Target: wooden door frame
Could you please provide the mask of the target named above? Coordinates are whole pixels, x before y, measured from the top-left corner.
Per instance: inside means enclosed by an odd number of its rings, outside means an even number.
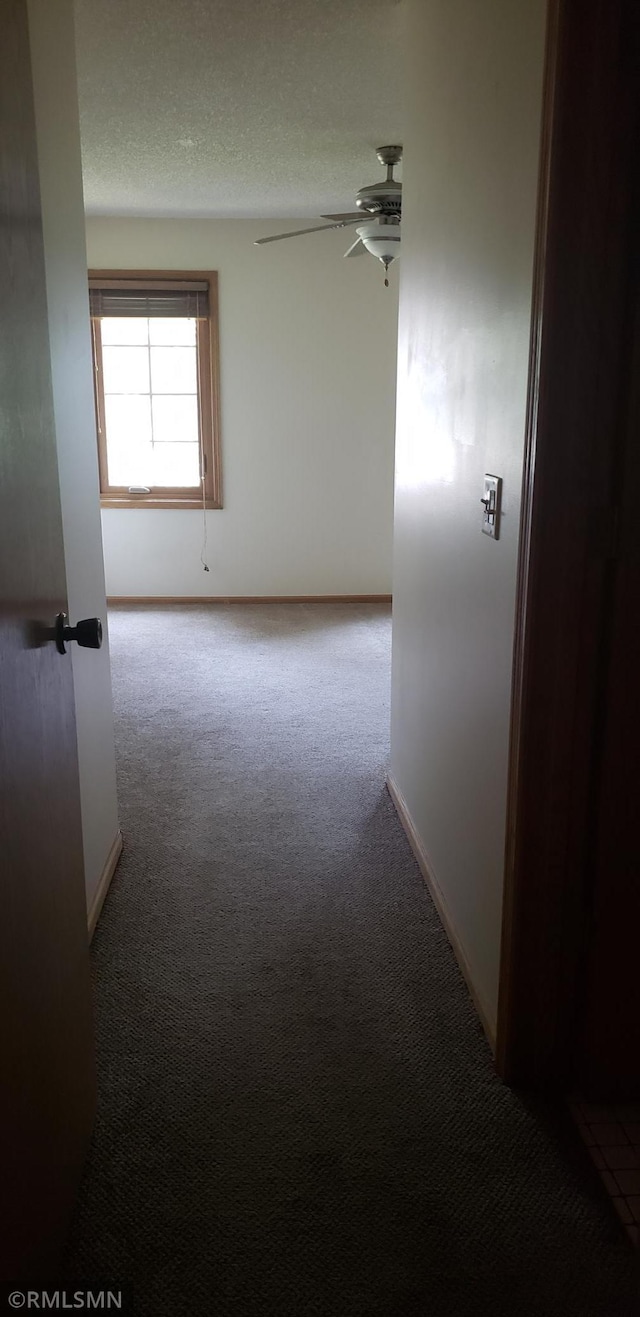
[[[500,1074],[510,1083],[559,1089],[571,1083],[573,1034],[579,1013],[590,904],[589,872],[595,778],[594,767],[609,567],[615,548],[617,451],[621,442],[629,364],[629,273],[637,192],[633,152],[640,113],[640,94],[634,78],[638,46],[638,21],[633,0],[549,0],[526,438],[514,657],[501,970],[496,1058]]]

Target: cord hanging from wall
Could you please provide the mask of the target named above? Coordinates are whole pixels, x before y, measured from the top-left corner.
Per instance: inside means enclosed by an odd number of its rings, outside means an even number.
[[[200,559],[203,566],[203,570],[208,573],[210,570],[207,559],[207,529],[206,506],[203,494],[203,535]]]

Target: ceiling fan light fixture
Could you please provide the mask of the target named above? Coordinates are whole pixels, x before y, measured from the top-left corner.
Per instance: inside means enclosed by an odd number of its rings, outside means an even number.
[[[360,189],[356,196],[356,211],[322,217],[330,223],[253,240],[256,246],[330,229],[339,229],[359,224],[356,231],[358,238],[344,254],[348,257],[359,255],[367,251],[381,261],[386,273],[390,264],[400,256],[400,225],[402,209],[402,185],[393,175],[394,168],[402,158],[402,146],[391,145],[378,148],[377,155],[381,164],[386,167],[387,175],[385,180]],[[358,224],[361,217],[369,216],[367,222]],[[385,276],[385,286],[389,281]]]
[[[390,264],[400,256],[401,237],[399,220],[386,220],[382,218],[360,226],[356,230],[366,250],[379,259],[387,271]]]

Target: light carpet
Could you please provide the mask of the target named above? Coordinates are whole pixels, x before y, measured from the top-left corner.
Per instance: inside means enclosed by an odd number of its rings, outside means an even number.
[[[65,1264],[68,1283],[125,1285],[141,1317],[307,1317],[490,1317],[626,1317],[636,1311],[633,1255],[589,1166],[558,1115],[502,1086],[455,962],[384,786],[387,763],[390,620],[386,608],[367,604],[126,608],[110,615],[124,853],[93,946],[100,1097],[96,1129]]]

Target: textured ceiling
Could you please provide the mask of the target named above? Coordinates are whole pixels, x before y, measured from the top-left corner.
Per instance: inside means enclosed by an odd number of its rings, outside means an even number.
[[[93,214],[204,217],[306,217],[353,208],[356,188],[385,176],[374,155],[375,146],[402,140],[401,88],[402,0],[75,0],[83,167],[87,211]]]

